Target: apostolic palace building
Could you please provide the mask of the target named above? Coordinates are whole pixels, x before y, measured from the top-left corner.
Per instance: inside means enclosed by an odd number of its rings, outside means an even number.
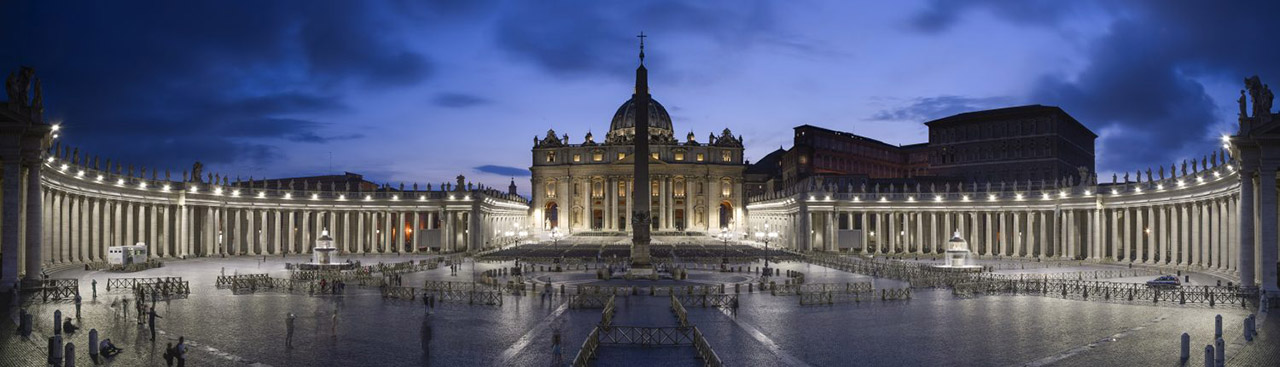
[[[634,184],[649,185],[653,232],[659,236],[710,236],[726,229],[740,240],[773,239],[770,244],[791,250],[875,254],[937,254],[953,233],[960,233],[976,256],[1069,259],[1217,272],[1278,295],[1277,171],[1280,167],[1280,119],[1271,110],[1271,91],[1251,77],[1240,103],[1239,130],[1223,138],[1223,148],[1187,161],[1141,167],[1105,178],[1094,174],[1094,133],[1058,107],[1036,105],[967,113],[928,122],[930,141],[901,147],[809,124],[795,128],[795,147],[776,151],[750,165],[744,158],[743,138],[726,129],[701,141],[694,133],[678,134],[668,111],[655,100],[649,107],[649,131],[635,131],[635,107],[630,100],[621,104],[602,138],[586,133],[580,140],[551,131],[533,140],[530,197],[468,183],[463,176],[438,185],[374,184],[352,175],[266,180],[203,172],[200,166],[180,172],[107,161],[57,142],[58,128],[45,121],[38,81],[28,68],[9,76],[6,102],[0,105],[0,199],[0,256],[0,289],[8,289],[23,276],[32,280],[44,268],[103,262],[107,246],[142,244],[154,258],[307,253],[323,230],[330,231],[341,253],[476,252],[513,243],[515,229],[545,233],[605,235],[627,232],[637,220],[632,216]],[[633,159],[650,159],[651,182],[632,181]],[[649,134],[652,156],[633,156],[635,134]]]

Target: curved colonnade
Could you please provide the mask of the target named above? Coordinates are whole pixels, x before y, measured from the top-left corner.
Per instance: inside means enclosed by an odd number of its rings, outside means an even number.
[[[529,202],[522,197],[489,189],[424,191],[382,190],[370,192],[332,190],[315,185],[307,189],[255,188],[240,185],[159,180],[144,175],[116,174],[88,167],[80,157],[55,150],[54,156],[46,157],[32,182],[41,182],[39,202],[28,199],[25,215],[29,224],[35,217],[40,231],[33,240],[30,233],[23,233],[21,271],[30,277],[42,267],[105,261],[107,247],[144,243],[151,258],[179,258],[228,255],[274,255],[310,253],[323,230],[328,230],[341,254],[415,253],[427,249],[444,252],[475,251],[497,246],[507,239],[502,235],[525,224]],[[39,242],[38,252],[30,247]]]
[[[1275,273],[1264,270],[1275,263],[1275,241],[1254,241],[1254,236],[1240,236],[1255,231],[1252,179],[1242,192],[1241,176],[1234,161],[1228,164],[1210,162],[1211,166],[1178,176],[1139,182],[1076,185],[1068,187],[1018,190],[966,185],[965,190],[928,190],[900,186],[860,193],[810,183],[782,193],[752,198],[747,208],[749,230],[756,233],[777,232],[777,245],[800,251],[841,251],[868,254],[939,254],[952,234],[957,232],[968,241],[971,253],[984,257],[995,256],[1082,260],[1153,265],[1239,276],[1243,285],[1255,284],[1255,269],[1263,269],[1263,284],[1276,285]],[[1268,185],[1259,185],[1259,194],[1264,196]],[[1271,214],[1271,227],[1275,227],[1275,214]],[[1274,198],[1275,185],[1269,185]]]

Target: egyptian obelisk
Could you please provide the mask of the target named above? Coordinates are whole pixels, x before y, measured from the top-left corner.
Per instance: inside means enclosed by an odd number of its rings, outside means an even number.
[[[644,65],[644,32],[637,36],[640,38],[640,64],[636,71],[636,83],[633,97],[634,119],[634,150],[633,154],[634,168],[632,228],[633,232],[631,255],[633,273],[652,272],[649,249],[650,239],[650,208],[651,204],[650,189],[649,164],[650,155],[649,144],[649,107],[651,98],[647,85],[647,71]]]

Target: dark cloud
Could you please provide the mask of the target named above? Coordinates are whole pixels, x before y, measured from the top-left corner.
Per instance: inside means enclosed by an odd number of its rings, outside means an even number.
[[[963,1],[931,0],[925,8],[911,17],[910,24],[914,29],[928,33],[937,33],[947,30],[965,15],[973,11],[986,10],[1006,20],[1016,24],[1043,26],[1058,26],[1061,20],[1077,14],[1086,8],[1099,5],[1107,5],[1104,3],[1094,4],[1084,1],[1028,0],[977,0]]]
[[[464,108],[491,103],[491,100],[478,96],[461,93],[441,93],[432,99],[432,103],[438,106],[452,108]]]
[[[1006,107],[1013,102],[1012,98],[1004,97],[995,97],[975,98],[959,96],[939,96],[914,99],[909,105],[880,111],[873,115],[870,119],[885,121],[901,121],[921,123],[961,113],[992,108]]]
[[[1171,2],[1154,0],[1137,2],[1041,2],[995,1],[977,3],[937,1],[915,21],[931,17],[934,24],[945,25],[932,30],[943,30],[968,8],[984,8],[1017,24],[1054,27],[1058,16],[1078,6],[1106,9],[1115,15],[1106,34],[1089,42],[1086,51],[1087,66],[1076,75],[1049,75],[1038,80],[1028,98],[1031,103],[1058,105],[1101,135],[1098,144],[1098,169],[1104,171],[1125,171],[1172,163],[1188,157],[1198,157],[1218,148],[1213,126],[1234,122],[1234,112],[1220,110],[1219,106],[1233,102],[1239,96],[1232,90],[1207,90],[1205,82],[1237,84],[1245,77],[1256,74],[1273,81],[1280,76],[1280,49],[1265,46],[1273,44],[1268,17],[1260,15],[1280,13],[1280,2]],[[1065,7],[1057,10],[1051,9],[1055,4]]]
[[[374,4],[355,5],[333,1],[292,1],[263,3],[142,1],[125,3],[35,2],[23,1],[0,12],[0,65],[6,73],[20,65],[34,65],[44,84],[47,117],[65,122],[65,142],[81,147],[81,151],[109,153],[128,163],[184,168],[197,159],[209,164],[240,163],[259,166],[283,156],[274,142],[321,143],[360,137],[356,134],[324,135],[325,128],[344,130],[342,126],[318,122],[302,116],[331,115],[350,111],[345,99],[355,91],[414,85],[432,77],[432,60],[412,49],[394,29],[398,15]]]
[[[587,75],[601,75],[609,77],[627,77],[618,71],[634,68],[636,60],[618,55],[636,54],[638,41],[634,36],[641,31],[667,41],[685,37],[705,37],[721,43],[731,43],[740,48],[768,33],[774,26],[768,3],[756,1],[703,2],[655,1],[632,3],[589,3],[556,0],[554,1],[519,2],[499,16],[496,34],[497,45],[517,59],[530,62],[553,75],[575,77]],[[664,51],[651,48],[645,52],[650,59],[662,59]]]
[[[495,165],[484,165],[472,168],[476,171],[482,173],[486,173],[504,176],[519,177],[523,177],[532,176],[529,170],[525,168]]]

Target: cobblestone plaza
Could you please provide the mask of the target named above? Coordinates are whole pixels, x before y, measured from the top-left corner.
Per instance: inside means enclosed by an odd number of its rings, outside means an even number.
[[[86,330],[93,328],[125,350],[109,363],[113,365],[161,365],[164,344],[184,335],[191,349],[188,363],[195,365],[240,365],[281,366],[332,363],[339,365],[550,365],[556,358],[552,334],[561,334],[560,357],[567,363],[577,355],[590,330],[601,322],[601,310],[572,308],[569,299],[581,285],[600,284],[593,271],[533,272],[527,276],[539,282],[552,281],[553,296],[534,291],[504,294],[501,306],[441,301],[430,314],[420,300],[384,299],[378,287],[353,285],[340,295],[313,295],[272,291],[242,292],[214,287],[218,274],[267,274],[274,277],[289,277],[283,262],[302,260],[296,257],[173,260],[164,267],[129,274],[76,270],[57,271],[52,277],[79,279],[84,297],[78,331],[65,339],[82,347],[87,341]],[[726,285],[726,293],[739,296],[739,308],[687,306],[689,322],[699,328],[725,365],[1044,365],[1089,366],[1123,360],[1129,365],[1177,365],[1180,333],[1188,333],[1197,347],[1214,336],[1214,315],[1222,315],[1230,365],[1250,365],[1276,357],[1275,318],[1264,318],[1258,340],[1244,342],[1241,321],[1254,310],[1236,305],[1173,304],[1136,301],[1083,301],[1049,294],[958,296],[948,289],[916,289],[909,300],[869,300],[829,305],[800,305],[796,297],[746,289],[760,277],[747,273],[694,270],[687,282],[615,281],[604,284],[649,286]],[[127,290],[105,290],[108,278],[119,277],[181,277],[192,285],[190,296],[157,302],[159,339],[152,343],[131,309],[126,317],[110,305],[133,295]],[[13,323],[5,322],[3,365],[37,365],[46,358],[44,337],[52,334],[53,311],[74,318],[74,302],[33,300],[24,304],[37,321],[30,339],[15,335]],[[601,346],[593,365],[702,365],[691,346],[622,346]],[[618,295],[613,325],[672,327],[678,326],[666,296]],[[869,276],[796,261],[774,264],[783,271],[804,272],[808,284],[873,283],[875,288],[901,288],[903,281]],[[996,273],[1035,276],[1047,274],[1136,271],[1125,267],[1058,262],[991,261]],[[428,281],[466,282],[488,270],[512,266],[513,262],[461,260],[456,276],[447,267],[404,273],[401,282],[417,286]],[[431,256],[359,256],[361,263],[390,263],[433,258]],[[286,347],[285,317],[290,313],[297,315],[293,347]],[[1211,284],[1221,278],[1195,273],[1190,284]],[[1147,276],[1109,278],[1120,283],[1146,281]],[[78,356],[80,365],[92,365],[83,348]],[[99,295],[94,299],[89,285],[96,279]],[[1200,365],[1198,347],[1188,365]],[[559,295],[559,285],[565,283],[568,295]]]

